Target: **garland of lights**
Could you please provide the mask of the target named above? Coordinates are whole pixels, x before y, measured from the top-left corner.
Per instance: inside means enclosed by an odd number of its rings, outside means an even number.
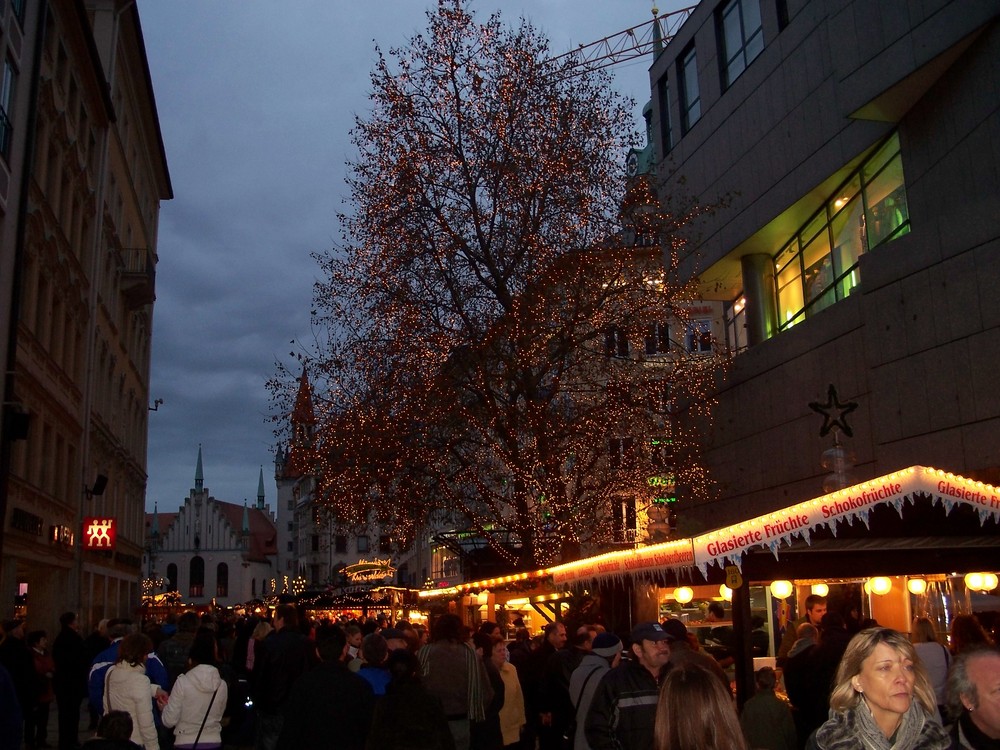
[[[708,478],[698,459],[700,437],[711,418],[711,390],[721,356],[691,357],[675,341],[656,357],[613,357],[606,352],[607,332],[618,327],[638,346],[647,327],[657,321],[683,331],[694,291],[676,280],[679,258],[688,251],[683,231],[702,209],[671,213],[662,209],[651,186],[641,180],[623,197],[623,171],[617,158],[630,144],[631,114],[602,71],[557,75],[574,60],[550,61],[546,41],[526,21],[514,29],[502,27],[496,14],[481,26],[454,0],[429,13],[429,31],[390,53],[394,67],[381,51],[372,77],[372,111],[351,132],[360,155],[348,167],[354,214],[342,215],[343,246],[317,257],[324,277],[316,286],[314,317],[318,346],[301,358],[312,380],[313,408],[287,426],[296,467],[318,478],[317,498],[338,526],[361,528],[374,521],[404,547],[435,511],[483,536],[507,564],[525,569],[556,562],[583,544],[613,541],[608,507],[626,497],[655,500],[648,478],[665,470],[694,497],[708,494]],[[609,439],[636,435],[625,461],[609,465]],[[272,383],[280,406],[293,398],[281,376]],[[487,531],[499,527],[512,531],[516,545]],[[656,437],[658,458],[653,462],[651,436]]]

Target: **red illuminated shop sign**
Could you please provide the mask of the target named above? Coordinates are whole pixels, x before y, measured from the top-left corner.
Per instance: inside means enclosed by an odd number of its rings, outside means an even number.
[[[85,517],[83,529],[84,548],[94,550],[111,550],[115,549],[116,531],[116,519],[107,517]]]

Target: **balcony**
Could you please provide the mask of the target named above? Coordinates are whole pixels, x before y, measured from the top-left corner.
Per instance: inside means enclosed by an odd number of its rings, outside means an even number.
[[[152,304],[155,300],[155,256],[150,250],[143,248],[123,248],[121,252],[122,263],[120,274],[120,284],[125,303],[129,309],[135,309]]]

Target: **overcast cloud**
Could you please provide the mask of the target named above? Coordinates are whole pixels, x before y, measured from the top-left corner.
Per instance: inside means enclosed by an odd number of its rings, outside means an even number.
[[[158,241],[157,298],[154,317],[151,399],[163,399],[163,405],[150,414],[147,510],[176,511],[193,485],[198,446],[202,445],[206,485],[217,499],[238,503],[256,498],[258,470],[264,468],[266,501],[274,508],[273,439],[265,381],[274,374],[276,360],[288,362],[292,339],[308,340],[312,285],[319,270],[309,253],[329,249],[340,234],[335,214],[345,206],[344,162],[353,155],[349,137],[354,115],[368,110],[369,73],[375,64],[375,44],[386,51],[426,28],[425,9],[436,7],[434,0],[359,1],[355,0],[139,0],[138,4],[175,198],[162,204]],[[471,5],[480,21],[497,9],[508,24],[526,16],[548,37],[556,54],[651,20],[649,0],[479,0]],[[649,95],[646,59],[615,66],[616,87],[637,101],[637,113]],[[687,5],[662,1],[661,13]]]

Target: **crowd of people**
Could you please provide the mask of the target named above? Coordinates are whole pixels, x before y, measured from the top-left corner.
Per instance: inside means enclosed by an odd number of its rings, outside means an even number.
[[[935,750],[1000,748],[1000,652],[972,614],[955,617],[947,644],[938,641],[932,622],[917,617],[908,636],[868,621],[852,628],[819,597],[809,597],[803,617],[791,624],[778,650],[778,670],[765,667],[756,672],[756,692],[738,712],[722,660],[733,658],[730,652],[707,652],[679,618],[637,624],[624,639],[595,623],[551,623],[533,638],[521,627],[509,641],[492,621],[471,630],[454,613],[437,616],[430,628],[378,618],[362,621],[311,621],[291,604],[278,605],[271,617],[232,621],[190,612],[140,629],[127,620],[103,621],[84,638],[75,613],[64,613],[50,649],[47,632],[27,629],[23,619],[4,622],[0,653],[0,750],[50,748],[49,709],[55,703],[59,750],[252,748],[259,750],[326,748],[357,750]],[[81,716],[91,724],[81,737]]]

